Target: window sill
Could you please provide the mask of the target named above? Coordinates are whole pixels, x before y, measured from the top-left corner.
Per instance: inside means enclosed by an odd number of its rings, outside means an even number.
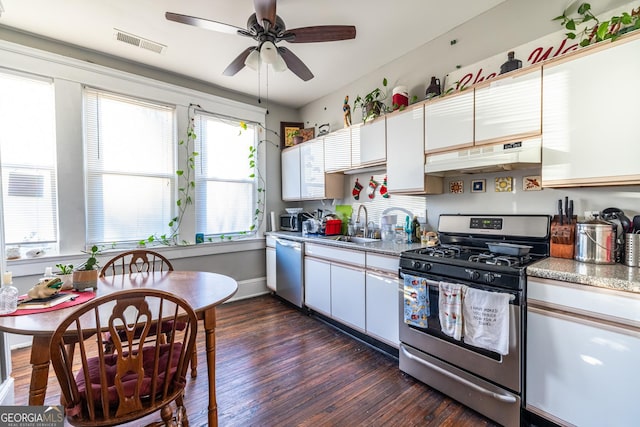
[[[149,247],[148,249],[161,253],[170,260],[176,259],[257,250],[264,249],[266,245],[264,236],[254,238],[246,238],[221,242],[194,244],[190,245]],[[60,263],[67,264],[80,265],[87,259],[87,255],[80,253],[75,254],[59,255],[55,254],[49,255],[46,254],[40,257],[34,258],[23,258],[6,261],[7,270],[12,272],[13,277],[40,275],[44,272],[46,267],[54,267],[55,271],[55,265]],[[103,264],[114,255],[126,251],[124,250],[104,250],[98,258],[100,263]]]

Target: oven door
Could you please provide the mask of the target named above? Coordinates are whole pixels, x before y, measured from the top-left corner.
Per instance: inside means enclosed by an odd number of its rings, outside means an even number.
[[[405,344],[466,371],[507,388],[519,394],[521,390],[521,338],[522,334],[521,313],[521,292],[516,290],[498,289],[494,287],[425,274],[418,275],[410,271],[401,271],[412,275],[426,278],[429,290],[430,311],[426,329],[404,323],[404,299],[400,296],[400,341]],[[439,281],[462,284],[467,286],[490,291],[496,291],[513,294],[514,298],[510,303],[509,318],[509,352],[506,356],[470,345],[450,337],[441,332],[438,309],[439,289]]]

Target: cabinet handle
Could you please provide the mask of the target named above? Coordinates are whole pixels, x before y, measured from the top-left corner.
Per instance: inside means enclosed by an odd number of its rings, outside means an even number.
[[[404,346],[401,346],[401,350],[406,357],[442,374],[460,383],[488,396],[505,403],[515,403],[516,399],[515,396],[496,393],[478,385],[464,378],[458,376],[438,366],[419,358],[408,352]]]

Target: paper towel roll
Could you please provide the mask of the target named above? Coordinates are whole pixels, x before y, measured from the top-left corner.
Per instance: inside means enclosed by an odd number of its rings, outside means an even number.
[[[271,224],[271,231],[278,231],[278,229],[276,221],[276,216],[274,211],[272,211],[270,212]]]

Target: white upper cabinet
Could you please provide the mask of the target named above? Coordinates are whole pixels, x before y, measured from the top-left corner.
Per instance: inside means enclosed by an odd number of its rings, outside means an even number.
[[[324,198],[325,183],[324,160],[324,151],[322,138],[318,138],[299,145],[300,149],[300,165],[301,199],[320,199]]]
[[[638,137],[638,121],[640,117],[640,87],[638,83],[640,74],[640,38],[636,36],[596,46],[592,50],[576,54],[568,60],[556,62],[544,67],[543,112],[542,186],[566,186],[632,184],[640,184],[640,141]],[[616,94],[610,95],[614,89]]]
[[[282,195],[282,199],[286,201],[293,200],[299,200],[301,196],[300,171],[300,150],[299,146],[295,146],[283,150],[281,156]]]
[[[351,164],[353,168],[361,166],[360,150],[361,142],[360,144],[361,128],[361,124],[356,125],[352,125],[350,128],[351,134]]]
[[[430,153],[473,146],[474,140],[474,89],[469,89],[453,95],[440,99],[425,104],[425,152]]]
[[[423,105],[413,106],[401,112],[396,112],[388,115],[386,120],[387,130],[387,170],[388,192],[393,193],[424,193],[427,189],[427,181],[436,180],[441,184],[435,188],[436,195],[442,192],[441,178],[424,177],[424,110]]]
[[[541,68],[537,67],[532,70],[516,71],[513,77],[501,77],[484,86],[475,89],[475,144],[487,144],[501,141],[521,139],[541,134],[542,88]]]
[[[352,154],[351,143],[351,128],[345,128],[327,134],[324,138],[324,164],[326,172],[330,172],[343,171],[351,168],[351,158]]]
[[[364,166],[382,164],[386,162],[386,121],[385,117],[380,117],[370,122],[365,124],[360,127],[360,165]]]

